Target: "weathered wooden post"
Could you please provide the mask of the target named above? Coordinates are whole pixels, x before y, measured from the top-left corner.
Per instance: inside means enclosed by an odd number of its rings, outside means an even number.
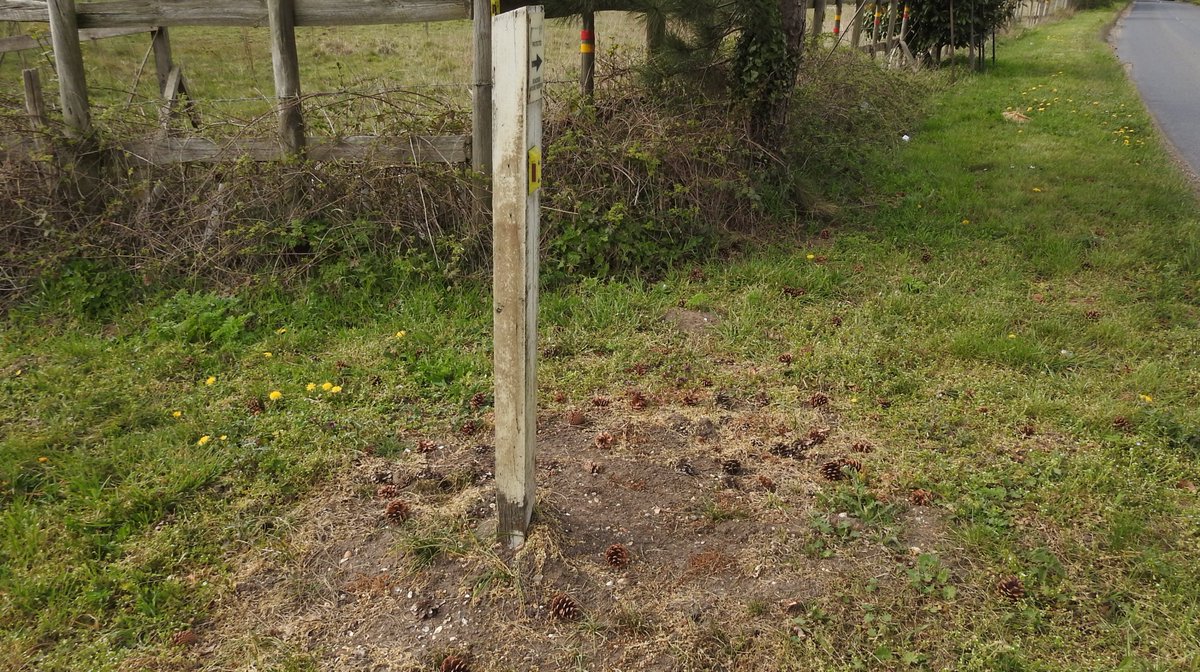
[[[813,37],[819,37],[823,34],[827,0],[813,0],[814,18],[813,17],[812,33]]]
[[[833,30],[833,34],[836,38],[841,36],[843,3],[842,0],[836,0]]]
[[[42,131],[48,124],[39,73],[37,69],[31,69],[22,70],[24,94],[26,111],[33,131]]]
[[[582,26],[580,36],[581,73],[580,78],[581,92],[587,101],[591,102],[594,96],[595,70],[595,13],[590,11],[582,14]]]
[[[542,85],[545,66],[543,44],[543,8],[535,5],[499,15],[492,20],[494,87],[492,118],[493,158],[493,213],[495,430],[497,503],[499,517],[498,536],[512,547],[523,545],[531,518],[537,489],[534,474],[536,442],[536,379],[540,186],[542,178]]]
[[[887,36],[885,46],[885,53],[890,57],[892,50],[896,48],[898,40],[895,32],[898,6],[898,0],[890,0],[888,8],[889,19],[888,17]]]
[[[173,67],[173,63],[168,28],[160,26],[153,29],[152,34],[152,47],[154,54],[158,84],[160,93],[164,97],[168,97],[167,84]]]
[[[301,104],[301,94],[298,58],[295,37],[294,0],[267,0],[268,18],[271,36],[271,50],[276,97],[278,102],[279,128],[279,137],[285,153],[296,156],[304,151],[305,133]]]
[[[492,101],[493,83],[492,60],[492,38],[493,16],[499,13],[499,0],[473,0],[472,10],[473,26],[473,96],[471,157],[472,169],[476,176],[473,191],[475,206],[475,219],[481,229],[487,226],[491,197],[488,178],[492,171]]]
[[[856,4],[851,26],[851,46],[856,49],[860,47],[861,43],[861,32],[863,19],[861,14],[865,0],[856,0]]]
[[[67,134],[72,137],[83,138],[90,135],[92,129],[90,117],[87,88],[83,60],[80,45],[75,4],[74,0],[47,0],[47,6],[55,65],[58,74],[61,105]]]

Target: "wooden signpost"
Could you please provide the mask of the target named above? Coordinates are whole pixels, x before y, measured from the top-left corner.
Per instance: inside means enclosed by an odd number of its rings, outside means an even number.
[[[540,186],[542,178],[542,91],[545,66],[543,44],[543,7],[531,6],[494,16],[492,26],[493,101],[492,106],[493,213],[495,430],[498,536],[512,547],[523,545],[532,515],[536,492],[534,473],[536,442],[536,379]]]

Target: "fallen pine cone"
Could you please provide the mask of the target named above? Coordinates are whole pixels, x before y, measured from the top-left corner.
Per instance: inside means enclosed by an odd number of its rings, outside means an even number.
[[[647,404],[647,400],[644,394],[637,390],[631,391],[629,396],[630,402],[630,407],[634,410],[642,410],[646,408]]]
[[[259,397],[254,397],[246,402],[246,409],[253,415],[259,415],[265,411],[265,406],[263,401]]]
[[[399,491],[396,485],[392,484],[385,484],[379,486],[376,490],[376,497],[383,499],[390,499],[395,498]]]
[[[548,609],[551,616],[561,620],[577,620],[582,617],[582,610],[576,601],[568,595],[564,593],[557,593],[548,601]]]
[[[595,439],[595,444],[598,449],[610,449],[615,445],[616,439],[610,432],[600,432]]]
[[[1014,601],[1024,598],[1026,594],[1026,590],[1020,577],[1014,575],[1002,579],[997,585],[998,592],[1003,596]]]
[[[862,469],[862,463],[857,460],[845,458],[841,458],[824,463],[820,468],[820,472],[827,480],[836,481],[844,480],[848,478],[847,471],[852,470],[859,473]]]
[[[829,401],[829,397],[825,394],[821,392],[817,392],[812,395],[809,400],[809,403],[812,408],[820,408],[828,405]]]
[[[611,400],[603,396],[597,395],[592,397],[591,402],[593,406],[598,407],[606,407],[611,404]]]
[[[405,500],[396,499],[389,502],[385,509],[384,515],[389,520],[398,523],[403,523],[411,517],[412,513],[412,508]]]
[[[171,638],[172,644],[179,646],[191,646],[197,644],[199,639],[195,632],[189,629],[175,633]]]
[[[418,440],[417,447],[419,453],[431,453],[439,447],[437,443],[433,441],[425,439]]]
[[[775,492],[777,487],[775,482],[770,478],[764,475],[759,475],[756,480],[763,489],[769,492]]]
[[[442,662],[439,668],[439,672],[471,672],[471,669],[467,661],[462,657],[454,655],[448,655]]]
[[[874,447],[871,443],[864,441],[853,443],[850,449],[854,452],[862,454],[867,454],[874,451]]]
[[[586,415],[580,409],[573,409],[568,412],[566,418],[568,423],[573,426],[584,426],[587,422]]]
[[[605,553],[605,558],[608,564],[615,568],[622,568],[628,565],[630,558],[629,552],[626,547],[618,543],[614,543],[608,547]]]
[[[487,396],[481,392],[473,395],[470,400],[470,407],[474,410],[478,410],[487,404]]]
[[[910,501],[917,506],[927,506],[931,504],[937,496],[934,493],[926,489],[917,488],[910,493]]]
[[[778,356],[778,361],[783,364],[790,364],[793,362],[793,358],[792,354],[788,353],[784,353]]]
[[[735,476],[742,474],[742,466],[739,460],[733,459],[726,459],[721,462],[722,471],[726,474]]]

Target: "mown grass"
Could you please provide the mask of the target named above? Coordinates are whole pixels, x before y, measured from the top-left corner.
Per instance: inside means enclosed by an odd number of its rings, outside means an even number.
[[[654,280],[585,280],[542,297],[542,401],[547,408],[582,404],[595,393],[619,394],[631,384],[631,367],[650,365],[635,384],[665,398],[706,378],[737,395],[766,391],[775,405],[801,404],[813,388],[825,390],[845,425],[869,428],[877,447],[878,493],[930,488],[951,520],[953,558],[919,561],[910,577],[921,599],[879,595],[872,585],[842,585],[780,628],[776,666],[783,669],[1200,670],[1200,503],[1200,426],[1197,293],[1200,289],[1200,207],[1162,150],[1149,118],[1098,34],[1112,12],[1093,12],[1004,41],[997,67],[940,92],[908,143],[862,167],[871,187],[858,207],[845,207],[829,239],[813,236]],[[8,317],[0,344],[0,482],[0,660],[7,669],[114,669],[140,652],[167,650],[171,634],[209,615],[242,551],[288,535],[287,503],[320,491],[321,480],[365,451],[398,455],[407,429],[445,429],[477,417],[468,399],[489,389],[490,303],[484,284],[436,282],[342,266],[300,290],[258,290],[235,297],[187,293],[131,304],[95,301],[96,285],[61,286]],[[679,305],[721,313],[724,322],[707,338],[686,337],[662,324],[664,311]],[[1015,602],[996,593],[997,580],[1021,575],[1029,595]],[[1026,125],[1004,120],[1008,107],[1033,117]],[[944,623],[935,639],[925,632],[929,613]]]

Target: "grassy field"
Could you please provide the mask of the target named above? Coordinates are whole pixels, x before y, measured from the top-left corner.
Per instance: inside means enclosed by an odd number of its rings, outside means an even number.
[[[303,27],[296,29],[302,91],[309,96],[319,96],[309,107],[325,107],[338,100],[396,90],[412,91],[430,97],[430,107],[468,108],[470,103],[471,53],[469,20],[389,26]],[[274,86],[267,28],[179,28],[170,29],[173,59],[179,65],[204,116],[217,121],[251,120],[271,112]],[[104,111],[98,115],[123,119],[129,111],[156,118],[158,93],[153,58],[143,65],[151,41],[146,34],[83,43],[84,60],[93,104]],[[548,20],[546,54],[549,81],[578,81],[578,23],[565,20]],[[626,14],[605,12],[596,19],[600,48],[606,52],[638,50],[644,43],[644,28]],[[38,67],[48,96],[52,94],[55,80],[48,46],[46,52],[27,51],[8,54],[0,64],[0,89],[21,95],[21,68]],[[45,25],[12,23],[10,29],[50,40]]]
[[[583,281],[543,296],[540,373],[546,450],[537,524],[526,553],[505,556],[475,538],[489,498],[476,447],[489,441],[490,298],[483,282],[440,283],[337,265],[302,289],[175,293],[131,305],[104,298],[122,279],[65,276],[34,303],[9,313],[0,337],[0,670],[230,669],[434,669],[444,654],[463,651],[477,669],[1100,670],[1200,670],[1200,328],[1200,206],[1161,148],[1153,125],[1099,34],[1113,14],[1090,12],[1003,40],[998,66],[937,93],[926,118],[893,153],[864,166],[871,188],[849,193],[834,224],[805,223],[796,240],[655,280]],[[410,623],[408,595],[434,589],[467,599],[460,639],[440,640]],[[381,524],[376,474],[388,473],[416,514],[403,524]],[[556,623],[542,611],[552,586],[579,597],[587,616],[579,623]],[[611,572],[597,557],[617,538],[635,550],[627,574]],[[628,484],[611,492],[587,480],[588,460]],[[823,463],[859,459],[843,481],[823,478]],[[586,504],[601,497],[639,508],[635,517]],[[778,450],[822,433],[806,460]],[[707,329],[687,320],[701,314],[720,320]],[[592,442],[605,432],[615,445],[600,451]],[[1006,121],[1005,111],[1021,111],[1029,122]]]

